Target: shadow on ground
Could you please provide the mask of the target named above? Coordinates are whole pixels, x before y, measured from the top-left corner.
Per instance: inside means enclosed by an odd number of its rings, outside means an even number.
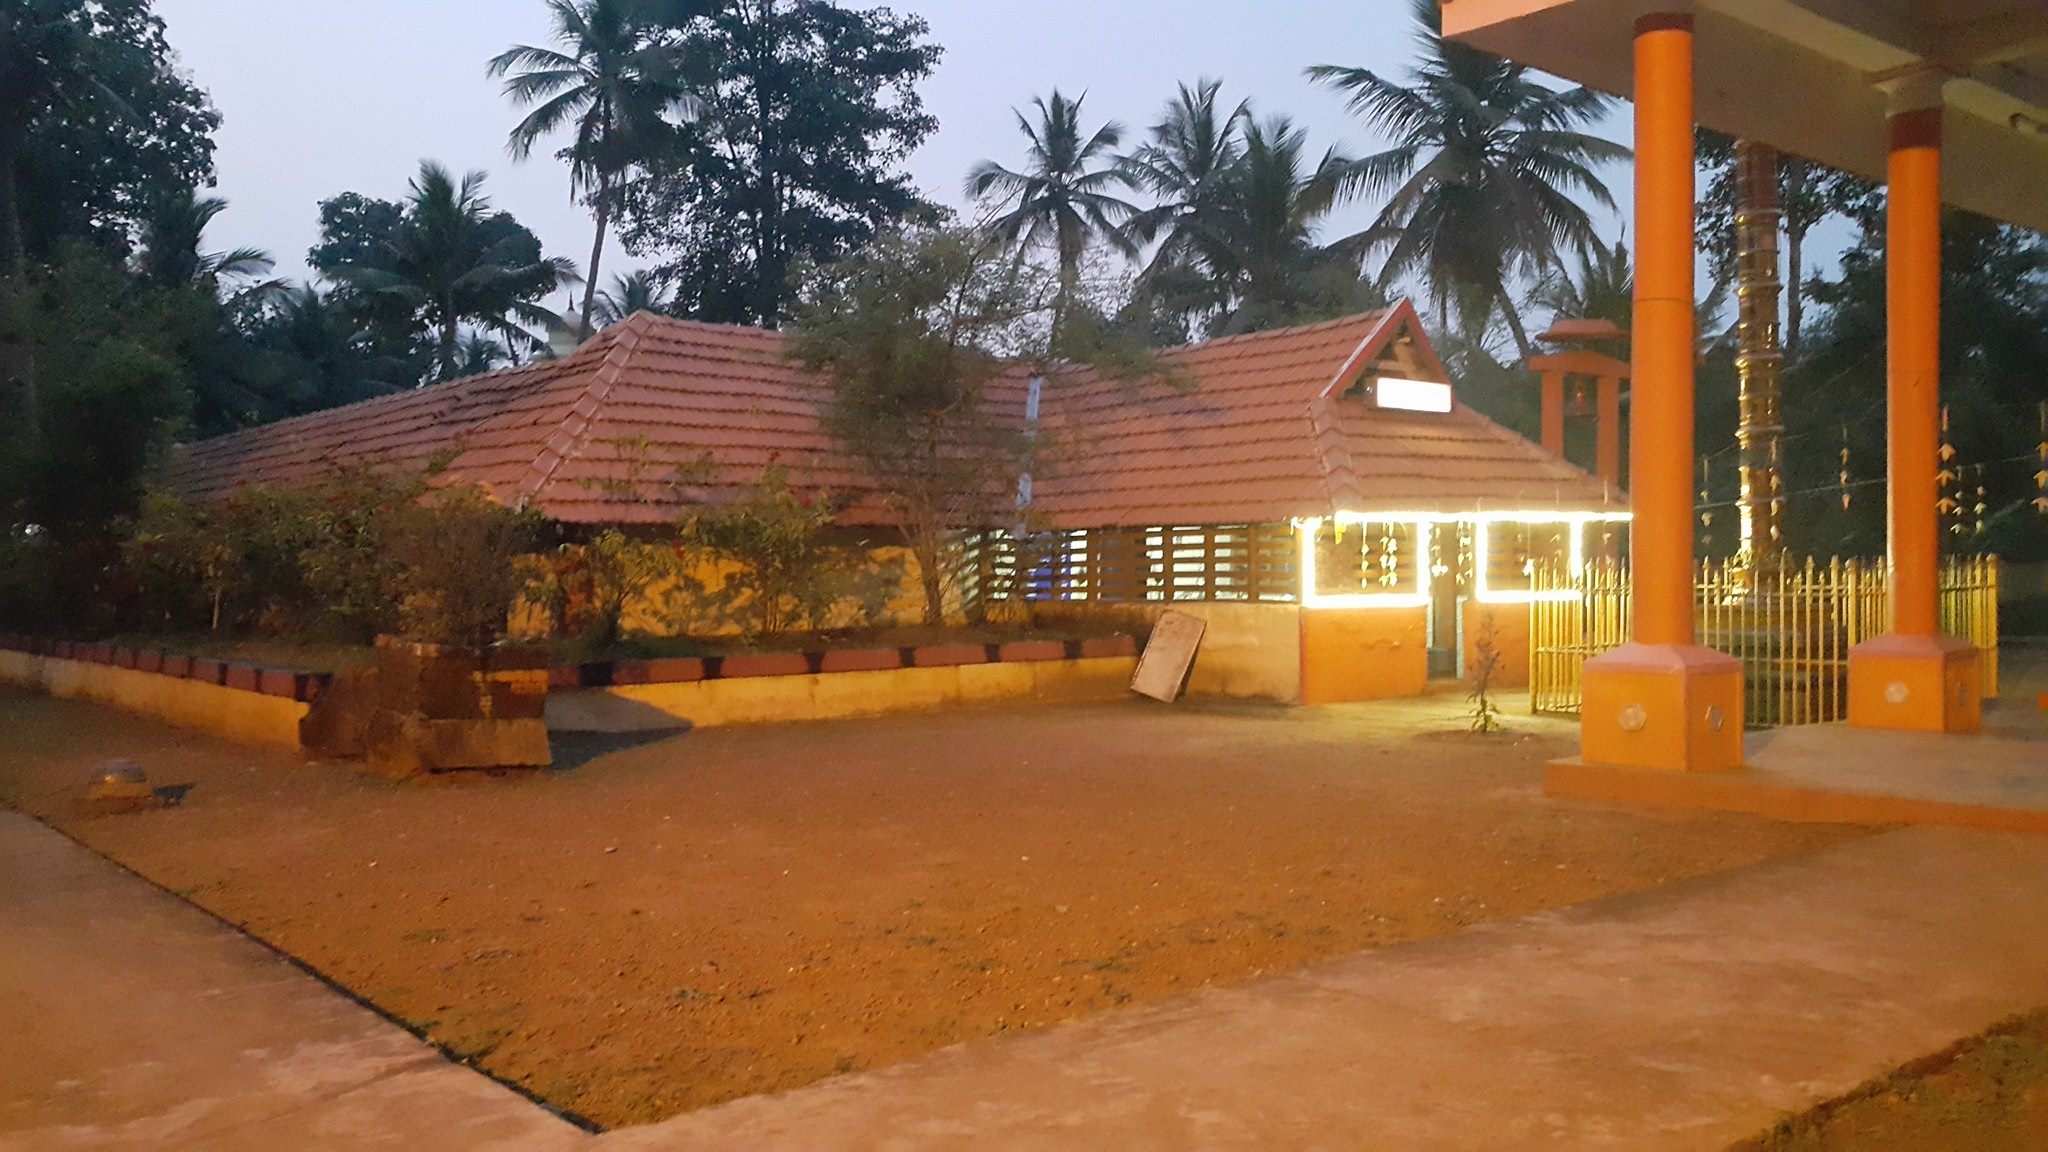
[[[685,724],[681,727],[665,731],[642,731],[611,733],[599,732],[554,732],[549,735],[554,758],[553,770],[558,773],[574,772],[602,757],[689,735],[691,728]]]

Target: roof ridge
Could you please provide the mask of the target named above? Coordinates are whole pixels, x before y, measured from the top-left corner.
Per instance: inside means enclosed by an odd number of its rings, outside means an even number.
[[[309,423],[327,421],[344,413],[374,405],[390,403],[396,398],[422,397],[445,404],[458,387],[469,388],[492,380],[561,368],[598,342],[611,336],[615,327],[604,329],[566,356],[546,359],[538,358],[477,373],[405,387],[343,404],[327,407],[172,445],[173,451],[181,452],[203,445],[217,444],[256,434],[288,433]]]
[[[637,311],[623,323],[629,323],[645,316],[647,326],[658,328],[670,327],[704,331],[741,333],[762,338],[766,341],[783,342],[788,336],[780,330],[750,324],[704,321],[691,318],[673,316],[648,310]]]
[[[1371,318],[1377,321],[1406,301],[1406,297],[1383,308],[1371,309],[1306,324],[1264,329],[1189,342],[1156,350],[1161,355],[1225,345],[1230,345],[1333,329]]]
[[[639,345],[642,333],[654,318],[652,313],[641,311],[606,330],[613,344],[584,388],[570,406],[557,430],[545,440],[516,488],[518,494],[530,502],[550,484],[561,465],[582,446],[597,413],[603,406]]]

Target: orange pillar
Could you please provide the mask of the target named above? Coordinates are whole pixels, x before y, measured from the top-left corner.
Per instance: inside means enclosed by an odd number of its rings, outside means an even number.
[[[1939,533],[1937,503],[1939,433],[1940,224],[1941,110],[1938,80],[1893,91],[1894,109],[1888,124],[1887,290],[1888,532],[1891,597],[1891,631],[1855,647],[1850,654],[1850,723],[1861,727],[1949,732],[1977,730],[1981,717],[1979,655],[1971,644],[1940,633],[1938,613]]]
[[[1633,299],[1631,447],[1633,641],[1585,663],[1581,757],[1590,763],[1680,771],[1713,771],[1741,766],[1742,678],[1740,662],[1694,644],[1693,607],[1694,216],[1693,21],[1688,11],[1646,14],[1635,23],[1635,230],[1637,249]]]
[[[1543,370],[1541,381],[1541,442],[1546,452],[1562,459],[1565,449],[1565,384],[1563,370],[1552,368]]]
[[[1603,376],[1597,381],[1596,473],[1602,480],[1618,488],[1620,484],[1620,381],[1617,377]]]

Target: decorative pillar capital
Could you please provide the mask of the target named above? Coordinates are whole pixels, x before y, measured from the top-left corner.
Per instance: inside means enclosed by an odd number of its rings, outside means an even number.
[[[1645,20],[1671,19],[1679,22],[1684,26],[1689,26],[1696,9],[1693,0],[1636,0],[1629,7],[1630,16],[1640,31]]]
[[[1887,116],[1895,117],[1910,113],[1940,109],[1944,106],[1944,88],[1953,77],[1947,72],[1937,67],[1921,64],[1881,75],[1873,79],[1873,85],[1887,97]]]

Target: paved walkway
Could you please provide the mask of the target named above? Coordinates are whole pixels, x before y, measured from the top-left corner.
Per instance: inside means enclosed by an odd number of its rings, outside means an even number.
[[[9,1152],[134,1149],[161,1152],[397,1149],[414,1152],[547,1152],[588,1142],[584,1133],[489,1079],[460,1066],[251,939],[25,817],[0,811],[0,1151]]]
[[[2048,998],[2048,837],[1924,828],[1892,832],[1821,853],[1342,959],[1292,974],[1020,1037],[962,1046],[894,1067],[592,1138],[430,1050],[262,948],[39,826],[0,814],[0,1150],[125,1149],[517,1150],[974,1149],[1718,1149],[1820,1099]]]

